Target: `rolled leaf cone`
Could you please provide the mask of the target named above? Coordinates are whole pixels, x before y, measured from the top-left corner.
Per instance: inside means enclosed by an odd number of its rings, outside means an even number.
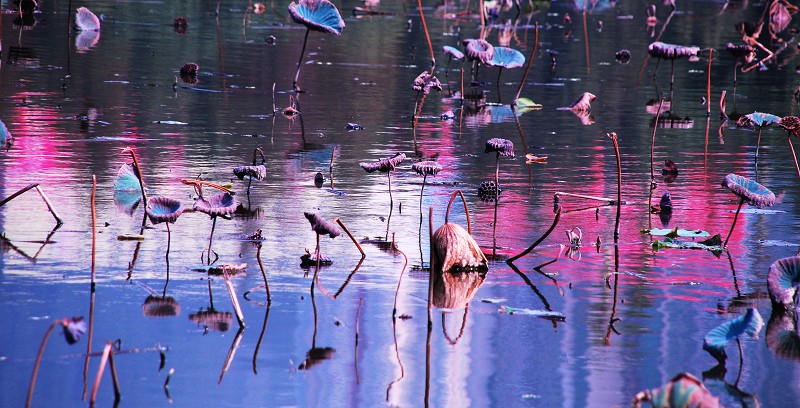
[[[164,196],[157,196],[149,198],[145,211],[151,223],[156,224],[164,222],[174,223],[183,212],[184,208],[180,201]]]
[[[514,147],[513,142],[507,139],[497,138],[492,138],[487,140],[485,146],[485,153],[496,152],[505,157],[514,157]]]
[[[478,289],[485,279],[486,271],[471,271],[467,272],[437,272],[434,278],[433,289],[433,306],[440,308],[453,309],[466,307],[474,297]]]
[[[443,50],[445,54],[450,56],[452,59],[456,60],[460,60],[464,58],[464,53],[461,52],[461,51],[454,47],[450,46],[443,46]]]
[[[323,219],[317,215],[313,213],[304,212],[305,217],[307,218],[311,225],[313,231],[320,235],[329,235],[331,239],[340,235],[341,231],[338,227],[331,223]]]
[[[299,0],[299,2],[292,2],[288,7],[288,11],[294,22],[304,25],[310,30],[330,33],[339,36],[345,27],[345,23],[341,17],[338,10],[334,4],[327,0]]]
[[[742,176],[731,173],[726,175],[721,184],[722,186],[727,188],[735,194],[744,200],[747,204],[761,208],[774,205],[777,201],[775,194],[767,188],[755,181]]]
[[[788,132],[795,136],[800,135],[800,119],[796,116],[788,116],[781,118],[777,123]]]
[[[88,8],[84,7],[81,7],[76,10],[75,17],[75,23],[78,29],[82,31],[100,31],[100,19],[92,12]]]
[[[715,408],[720,407],[719,398],[711,394],[700,379],[688,373],[680,373],[667,383],[661,387],[643,391],[637,394],[634,400],[634,406],[639,406],[639,402],[650,401],[653,407],[682,407]]]
[[[494,57],[494,47],[488,42],[482,39],[469,39],[465,40],[466,48],[466,55],[470,61],[477,60],[486,65]]]
[[[591,102],[595,100],[596,96],[588,92],[584,92],[578,99],[568,106],[568,109],[575,111],[589,111],[591,108]]]
[[[207,214],[213,217],[216,216],[229,215],[235,212],[238,203],[230,193],[224,192],[226,193],[218,193],[207,199],[201,198],[195,201],[193,208],[195,211],[199,211]]]
[[[71,317],[73,318],[63,319],[62,322],[62,326],[66,341],[70,344],[74,344],[79,341],[83,334],[85,334],[87,330],[87,326],[85,322],[82,317]]]
[[[795,256],[780,259],[776,261],[770,266],[767,279],[768,291],[773,307],[777,306],[786,310],[791,311],[795,310],[798,303],[797,294],[800,283],[800,257]]]
[[[478,244],[470,234],[459,225],[451,223],[446,223],[436,230],[432,238],[434,249],[435,264],[440,271],[447,272],[454,268],[463,269],[486,269],[488,262]]]
[[[388,158],[384,158],[374,162],[365,162],[359,163],[360,167],[366,171],[366,172],[371,173],[376,171],[387,172],[394,170],[400,163],[406,159],[406,155],[403,153],[397,153],[393,156]]]
[[[796,361],[800,361],[800,333],[795,314],[773,309],[772,314],[767,324],[765,340],[768,348],[776,355],[782,358]]]
[[[695,46],[686,46],[664,43],[659,41],[650,44],[648,47],[648,53],[653,57],[668,60],[673,60],[684,57],[690,58],[697,57],[697,54],[700,50],[700,48]]]
[[[429,175],[436,176],[442,169],[441,165],[434,161],[420,161],[412,164],[412,168],[417,174],[422,175]]]
[[[267,171],[266,166],[262,164],[263,165],[241,166],[233,168],[233,173],[241,180],[246,176],[256,180],[263,180],[266,176]]]
[[[168,296],[164,297],[155,296],[149,295],[142,306],[142,309],[144,316],[153,317],[168,317],[180,315],[181,311],[180,305],[178,303],[174,298]]]
[[[206,311],[199,311],[198,313],[189,315],[189,320],[198,324],[198,325],[202,325],[210,329],[222,332],[229,330],[233,319],[233,314],[229,312],[218,312],[215,310],[211,309]]]
[[[415,91],[419,92],[423,92],[425,95],[429,94],[431,89],[435,89],[441,92],[442,90],[442,86],[439,80],[434,76],[427,71],[423,71],[414,81],[412,87]]]

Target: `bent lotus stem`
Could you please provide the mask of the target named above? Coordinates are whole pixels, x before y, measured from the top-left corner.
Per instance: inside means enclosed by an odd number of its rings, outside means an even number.
[[[417,0],[418,4],[418,7],[421,19],[429,50],[430,53],[431,63],[430,73],[432,74],[436,64],[434,53],[430,37],[425,18],[423,13],[422,4],[421,0]]]
[[[352,234],[342,221],[338,218],[336,218],[336,221],[339,226],[341,226],[344,231],[355,245],[357,249],[358,249],[362,256],[362,259],[366,257],[366,255],[362,248],[358,242],[354,237]]]
[[[43,190],[39,187],[39,183],[32,183],[9,196],[1,201],[0,202],[0,207],[18,196],[31,189],[35,189],[46,204],[48,210],[55,219],[57,223],[55,229],[57,229],[63,224],[63,220],[59,216],[56,211],[54,207],[45,194]]]
[[[661,110],[663,105],[664,99],[662,98],[659,102],[658,110],[657,111],[654,125],[651,140],[650,158],[651,170],[651,190],[656,188],[655,182],[654,171],[654,145],[657,128]],[[650,203],[647,204],[650,205]]]
[[[517,259],[528,254],[535,248],[545,239],[550,235],[558,223],[560,219],[561,215],[561,207],[559,206],[554,218],[554,220],[550,228],[536,241],[530,246],[526,249],[520,253],[508,259],[506,262],[510,265]]]
[[[212,227],[209,239],[209,241],[207,253],[207,264],[209,265],[211,264],[210,257],[212,250],[213,235],[214,233],[217,216],[212,216]]]
[[[408,259],[404,252],[399,249],[396,244],[394,237],[394,232],[392,238],[392,249],[400,253],[404,257],[405,261],[404,265],[399,276],[393,305],[393,310],[392,317],[394,321],[396,315],[397,309],[397,301],[402,280],[403,276],[408,264]]]
[[[528,62],[517,92],[516,96],[514,100],[515,101],[520,98],[521,92],[531,68],[531,66],[537,50],[539,31],[539,26],[537,21],[535,24],[535,38],[530,57],[528,58]],[[463,95],[463,86],[462,87],[462,97]],[[461,83],[463,84],[463,79]]]
[[[257,160],[256,155],[257,153],[260,154],[262,160],[262,164],[266,162],[265,157],[262,149],[258,147],[256,149],[255,147],[253,154],[253,158],[252,165],[254,165],[254,167],[257,163],[256,158]]]
[[[311,30],[307,29],[304,39],[304,41],[299,60],[298,59],[293,85],[294,90],[298,90],[297,84],[299,76],[301,66],[306,47],[307,43],[308,36]]]
[[[181,179],[181,183],[194,187],[195,191],[200,198],[203,198],[202,191],[202,186],[206,186],[218,189],[222,191],[231,194],[235,193],[231,190],[218,184],[202,180],[190,179]]]
[[[617,208],[615,224],[615,239],[618,239],[620,231],[621,203],[622,205],[621,196],[621,164],[619,147],[616,132],[611,132],[613,133],[608,134],[612,141],[615,151],[617,170],[618,181],[617,186]]]
[[[111,370],[112,380],[114,384],[115,401],[119,401],[120,395],[119,386],[115,368],[113,364],[113,350],[112,352],[113,343],[109,342],[104,347],[101,357],[101,359],[95,379],[89,405],[94,406],[101,379],[107,364],[110,366]]]
[[[63,321],[59,320],[53,322],[50,326],[46,332],[39,349],[35,362],[28,390],[26,402],[26,408],[30,408],[32,399],[39,368],[44,351],[50,336],[52,332],[57,325],[62,324],[63,326]]]
[[[794,161],[795,166],[798,174],[798,177],[800,177],[800,166],[798,166],[798,162],[796,154],[791,140],[791,136],[790,134],[787,138]]]
[[[744,203],[745,199],[741,197],[739,204],[737,208],[733,222],[727,237],[723,244],[722,248],[727,248],[727,244],[731,236],[737,221],[740,210]]]
[[[457,194],[461,196],[464,207],[467,223],[467,231],[471,236],[471,224],[469,212],[466,200],[464,196],[462,191],[459,189],[452,193],[448,204],[446,213],[445,218],[445,223],[448,223],[449,218],[449,214],[451,206]]]

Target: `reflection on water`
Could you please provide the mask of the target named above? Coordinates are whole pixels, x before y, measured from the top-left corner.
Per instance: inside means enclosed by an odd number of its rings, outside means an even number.
[[[765,279],[771,262],[798,253],[798,184],[784,130],[773,125],[757,131],[737,126],[736,118],[754,111],[797,116],[792,67],[798,64],[792,28],[758,39],[775,56],[756,50],[764,68],[746,70],[725,45],[743,43],[737,28],[758,23],[767,4],[686,1],[672,7],[631,2],[534,2],[490,5],[483,34],[491,43],[516,49],[530,59],[538,24],[538,48],[520,95],[542,106],[534,111],[511,106],[526,68],[505,71],[483,65],[474,72],[462,61],[446,62],[445,45],[463,50],[462,40],[482,36],[477,2],[425,3],[423,9],[438,63],[433,73],[444,86],[417,101],[412,85],[430,58],[416,3],[336,2],[346,24],[341,36],[311,35],[303,60],[302,94],[291,89],[306,29],[290,20],[285,4],[222,3],[217,17],[214,3],[92,2],[92,11],[103,18],[101,32],[71,31],[66,2],[44,2],[21,17],[15,2],[3,3],[0,69],[0,120],[9,128],[0,157],[0,200],[37,182],[65,224],[56,230],[46,203],[31,191],[0,205],[0,303],[4,308],[0,344],[13,345],[0,352],[5,401],[19,406],[41,337],[52,319],[91,314],[93,338],[122,340],[125,349],[165,348],[165,371],[154,375],[152,355],[115,353],[124,401],[139,407],[164,404],[163,382],[170,367],[169,397],[178,405],[196,405],[211,400],[228,407],[266,400],[268,405],[433,406],[626,406],[637,392],[662,385],[683,371],[697,376],[727,406],[757,400],[765,406],[783,406],[799,399],[795,319],[774,314],[759,339],[742,339],[745,361],[739,381],[734,361],[726,370],[709,370],[716,362],[700,349],[704,334],[752,306],[770,315]],[[435,274],[433,298],[436,315],[427,331],[429,238],[427,209],[433,207],[433,230],[444,224],[447,201],[456,188],[464,191],[476,241],[491,257],[487,273]],[[767,212],[741,211],[726,252],[652,247],[657,238],[640,231],[659,227],[727,234],[739,201],[719,184],[728,172],[746,176],[785,196]],[[149,195],[172,197],[191,209],[200,197],[181,180],[197,180],[231,188],[241,206],[211,222],[206,214],[187,212],[167,228],[141,228],[144,210],[126,147],[135,148]],[[50,343],[39,370],[35,399],[80,405],[84,355]],[[303,212],[340,218],[366,253],[360,260],[348,238],[325,239],[323,252],[335,262],[311,274],[300,267],[302,255],[317,244]],[[248,326],[236,333],[228,301],[210,297],[227,289],[223,279],[206,274],[217,254],[215,266],[236,265],[247,271],[230,282],[238,294],[269,281],[268,301],[242,302]],[[646,51],[652,42],[699,47],[698,60],[657,61]],[[97,176],[96,278],[93,291],[90,280],[92,175]],[[622,172],[619,242],[615,244],[616,159],[609,132],[618,134]],[[255,182],[241,180],[231,171],[261,148],[265,160]],[[407,156],[387,177],[366,174],[360,166],[399,153]],[[515,159],[483,154],[487,139],[506,138],[518,147]],[[562,207],[554,232],[512,266],[498,260],[523,251],[553,225],[555,206]],[[442,167],[435,177],[420,177],[411,166],[432,159]],[[500,201],[481,201],[480,184],[496,178]],[[585,92],[595,96],[590,109],[561,110]],[[179,82],[181,66],[197,64],[196,83]],[[133,186],[114,188],[119,171],[132,177]],[[406,253],[412,255],[412,268],[398,284]],[[668,160],[680,173],[653,174]],[[454,211],[448,222],[466,226],[465,214]],[[630,51],[629,64],[616,62],[622,49]],[[108,404],[112,397],[101,390],[98,404]],[[255,248],[250,237],[260,229],[262,239]],[[547,160],[525,162],[523,155]]]

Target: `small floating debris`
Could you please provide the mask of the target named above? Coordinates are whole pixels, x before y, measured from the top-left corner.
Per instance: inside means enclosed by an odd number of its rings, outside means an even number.
[[[122,235],[118,235],[117,239],[120,241],[142,241],[145,239],[144,235],[136,234],[120,234]]]
[[[692,249],[696,249],[707,250],[716,253],[721,253],[723,249],[721,237],[718,233],[716,235],[706,240],[700,242],[682,241],[675,239],[666,237],[663,241],[655,240],[652,245],[653,249],[658,250],[665,248]]]
[[[547,161],[548,156],[537,156],[533,154],[529,153],[525,155],[526,160],[526,164],[530,164],[535,163],[545,164]]]
[[[188,123],[186,122],[175,121],[169,120],[156,120],[151,123],[156,124],[175,125],[188,125]]]
[[[504,305],[501,305],[498,311],[502,314],[506,314],[513,315],[511,314],[525,315],[539,317],[547,319],[554,319],[562,321],[566,320],[565,319],[565,315],[559,312],[537,309],[517,308]]]
[[[346,130],[350,131],[363,130],[364,130],[364,127],[362,125],[355,123],[347,123],[346,128]]]
[[[482,303],[496,304],[500,304],[503,302],[507,301],[507,299],[503,298],[486,298],[481,300]]]
[[[247,264],[245,262],[240,264],[220,264],[222,265],[204,267],[194,268],[191,270],[198,272],[206,272],[211,275],[222,275],[226,274],[230,275],[234,275],[245,272]]]

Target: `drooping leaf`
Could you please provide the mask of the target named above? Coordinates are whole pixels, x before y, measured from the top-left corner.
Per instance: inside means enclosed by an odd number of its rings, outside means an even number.
[[[5,149],[13,143],[13,137],[8,130],[5,124],[0,119],[0,148]]]
[[[140,184],[133,167],[125,162],[120,168],[114,180],[114,193],[113,198],[115,204],[119,210],[129,215],[132,215],[140,203],[142,198]]]
[[[708,332],[704,338],[703,349],[707,351],[721,363],[725,363],[726,353],[723,347],[731,340],[736,339],[745,334],[757,339],[758,334],[764,325],[763,319],[756,308],[749,308],[745,314],[724,323]]]
[[[461,51],[454,47],[445,45],[444,47],[443,45],[443,50],[445,54],[450,56],[451,58],[455,60],[459,60],[463,59],[464,55]]]
[[[642,233],[649,234],[653,236],[666,236],[670,238],[685,237],[709,237],[710,233],[706,231],[698,230],[691,230],[681,229],[676,227],[672,229],[653,228],[651,229],[645,229],[641,231]]]
[[[786,310],[794,310],[797,304],[797,292],[800,287],[800,257],[795,256],[780,259],[776,261],[770,266],[767,280],[769,296],[774,306],[777,305]]]
[[[87,327],[85,322],[82,317],[73,317],[68,319],[63,319],[62,323],[64,335],[66,340],[69,344],[73,344],[79,341],[82,335],[86,333]]]
[[[697,54],[700,50],[700,48],[695,46],[685,46],[660,42],[651,43],[648,47],[648,53],[653,57],[668,60],[672,60],[684,57],[692,58],[697,56]]]

